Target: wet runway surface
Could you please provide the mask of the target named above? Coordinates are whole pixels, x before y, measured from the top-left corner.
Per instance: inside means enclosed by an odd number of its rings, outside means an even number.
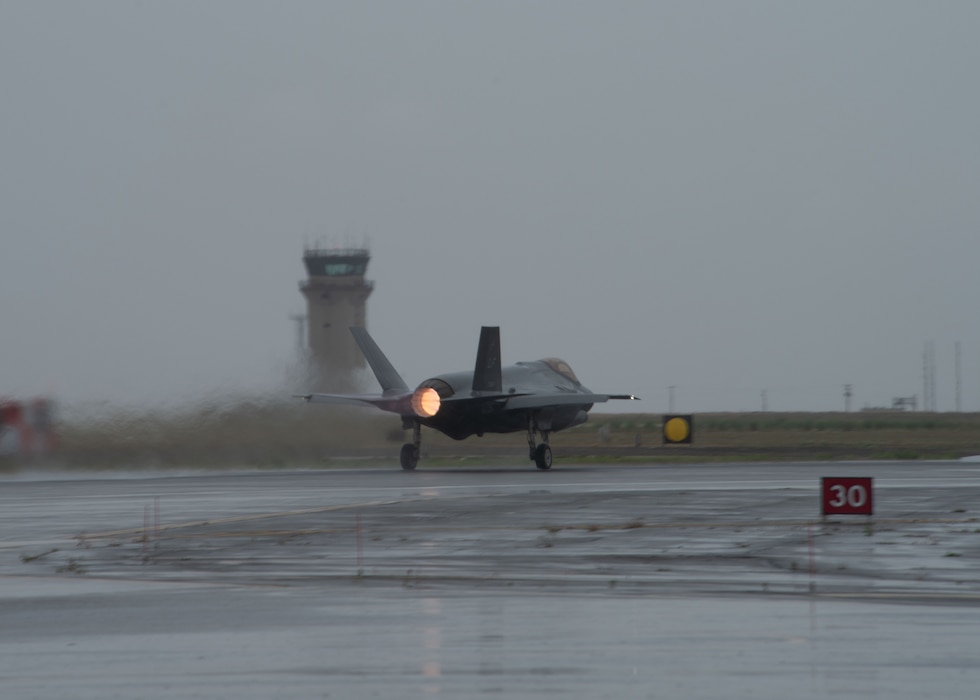
[[[630,698],[805,697],[974,698],[980,678],[980,464],[966,462],[640,466],[564,466],[547,473],[528,468],[317,471],[134,475],[22,474],[0,478],[0,694],[20,698],[174,698],[517,697]],[[876,516],[820,519],[820,476],[874,476]]]

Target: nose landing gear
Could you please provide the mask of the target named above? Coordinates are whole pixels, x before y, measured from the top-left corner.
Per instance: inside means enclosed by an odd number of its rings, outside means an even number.
[[[550,447],[547,443],[542,443],[535,449],[534,460],[537,468],[541,470],[549,470],[552,465],[552,452]]]

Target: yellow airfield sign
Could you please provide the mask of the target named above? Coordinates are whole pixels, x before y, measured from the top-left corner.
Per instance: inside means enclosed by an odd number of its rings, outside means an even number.
[[[692,443],[693,431],[693,416],[689,414],[684,415],[665,415],[663,418],[663,444],[688,444]]]

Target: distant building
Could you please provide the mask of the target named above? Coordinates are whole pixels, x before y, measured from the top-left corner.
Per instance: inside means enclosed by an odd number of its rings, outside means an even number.
[[[16,455],[21,456],[39,456],[47,454],[57,447],[57,436],[55,432],[53,415],[54,407],[52,400],[42,398],[29,401],[19,401],[0,399],[0,456]]]
[[[352,326],[366,327],[366,302],[373,289],[373,282],[364,278],[370,258],[368,249],[356,248],[340,249],[306,248],[303,258],[308,278],[300,283],[300,289],[307,302],[307,333],[310,367],[315,390],[346,390],[354,387],[356,373],[365,367],[365,360],[348,329]]]

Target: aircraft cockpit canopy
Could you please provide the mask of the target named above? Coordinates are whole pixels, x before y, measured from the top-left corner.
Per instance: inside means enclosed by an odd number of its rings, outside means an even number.
[[[576,386],[580,386],[582,382],[580,382],[568,363],[558,358],[547,358],[540,360],[544,363],[551,369],[573,382]]]

